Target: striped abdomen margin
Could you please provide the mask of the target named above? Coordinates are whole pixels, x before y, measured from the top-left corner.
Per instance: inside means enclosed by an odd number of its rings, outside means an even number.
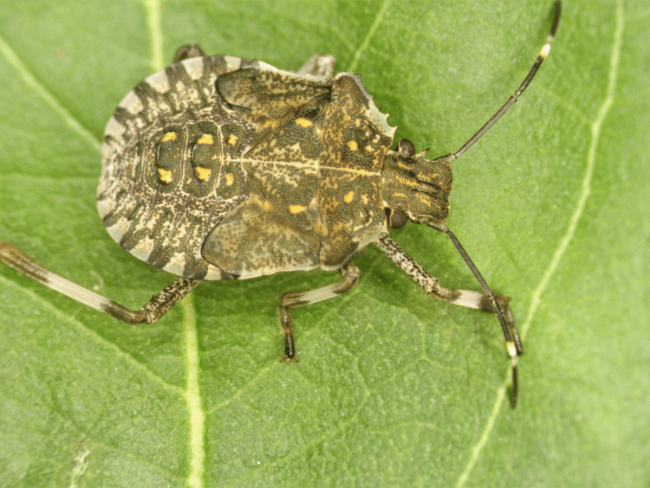
[[[218,268],[206,262],[201,255],[201,245],[206,235],[222,217],[239,204],[246,196],[246,183],[240,162],[242,149],[251,138],[255,128],[244,122],[216,93],[215,82],[219,75],[258,63],[229,56],[209,56],[186,59],[146,78],[124,97],[107,125],[102,148],[103,168],[98,190],[98,208],[100,216],[113,239],[134,256],[158,268],[179,276],[195,279],[219,280],[224,278]]]

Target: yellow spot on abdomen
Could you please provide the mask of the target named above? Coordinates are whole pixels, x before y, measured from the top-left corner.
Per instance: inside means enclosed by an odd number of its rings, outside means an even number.
[[[347,142],[347,145],[351,151],[356,151],[358,148],[358,144],[356,141],[352,140],[351,140]]]
[[[354,191],[350,190],[343,198],[343,200],[346,204],[350,204],[352,201],[354,197]]]
[[[305,211],[308,207],[303,205],[290,205],[289,208],[290,213],[293,214],[297,214],[297,213]]]
[[[171,183],[172,181],[172,171],[170,170],[166,170],[163,168],[158,168],[157,171],[158,171],[159,179],[162,183],[167,184]]]
[[[214,143],[213,137],[212,134],[207,133],[205,134],[204,134],[198,139],[197,144],[208,145],[213,145]]]
[[[228,139],[227,144],[233,146],[237,143],[238,138],[234,134],[230,134]]]
[[[365,152],[368,153],[372,152],[374,149],[371,145],[367,145],[365,148]]]
[[[309,120],[305,118],[301,117],[297,119],[296,118],[295,123],[299,126],[305,128],[313,127],[313,123]]]
[[[226,184],[227,186],[231,186],[234,182],[234,176],[231,174],[233,173],[227,173],[226,176]]]
[[[201,166],[198,166],[194,167],[194,173],[197,179],[198,179],[204,182],[207,182],[210,178],[212,171],[210,168],[206,168]]]
[[[167,132],[163,137],[160,142],[163,143],[169,141],[176,141],[178,136],[177,133],[172,131],[173,132]]]

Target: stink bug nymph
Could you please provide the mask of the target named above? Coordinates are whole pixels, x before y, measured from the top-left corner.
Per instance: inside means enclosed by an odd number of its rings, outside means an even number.
[[[512,405],[517,403],[517,357],[524,352],[506,296],[494,294],[460,243],[445,223],[449,212],[448,198],[452,188],[451,163],[468,150],[513,104],[530,83],[549,52],[560,20],[559,1],[548,39],[521,85],[495,115],[457,151],[431,160],[404,138],[392,150],[394,132],[357,76],[346,72],[333,76],[334,57],[316,54],[297,72],[284,71],[262,62],[221,55],[205,56],[198,44],[180,47],[171,65],[143,80],[121,100],[105,130],[102,149],[102,171],[97,194],[98,211],[110,236],[133,256],[177,277],[136,312],[56,275],[8,244],[0,241],[0,260],[22,273],[66,295],[131,325],[156,322],[202,281],[244,279],[281,272],[319,268],[340,273],[342,281],[309,291],[284,293],[278,310],[285,343],[285,360],[296,360],[290,309],[332,298],[353,289],[361,276],[353,261],[354,255],[372,242],[431,296],[447,302],[496,314],[506,343],[513,374]],[[448,236],[482,287],[482,292],[446,289],[410,257],[390,238],[387,227],[400,228],[408,222],[426,225]]]

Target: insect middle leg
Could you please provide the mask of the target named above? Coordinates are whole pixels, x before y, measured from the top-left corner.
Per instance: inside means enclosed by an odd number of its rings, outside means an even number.
[[[289,309],[311,304],[341,295],[353,289],[357,283],[360,277],[360,271],[355,264],[350,261],[337,271],[344,279],[340,282],[331,284],[321,288],[305,292],[289,292],[284,294],[281,299],[281,305],[279,309],[281,327],[284,333],[285,351],[285,356],[281,361],[298,361],[295,358],[295,345],[291,326],[292,322],[292,317]]]

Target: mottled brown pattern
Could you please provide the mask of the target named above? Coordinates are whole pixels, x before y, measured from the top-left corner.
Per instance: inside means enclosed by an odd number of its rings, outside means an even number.
[[[198,285],[199,281],[196,281],[179,277],[173,281],[151,298],[151,299],[142,309],[146,318],[143,323],[153,323],[170,310],[177,304],[191,291]]]
[[[271,71],[252,66],[251,68],[239,70],[220,77],[217,82],[217,89],[223,100],[234,106],[245,108],[252,119],[260,125],[269,119],[279,122],[316,100],[329,98],[331,78],[300,75],[280,70]]]
[[[130,253],[158,268],[191,279],[204,279],[210,262],[229,275],[244,278],[277,272],[311,268],[339,269],[358,250],[387,229],[381,189],[381,167],[393,134],[357,76],[348,73],[332,78],[284,72],[258,62],[217,57],[190,58],[144,80],[122,101],[106,131],[104,150],[104,168],[99,194],[99,208],[109,233]],[[226,73],[228,62],[234,71]]]
[[[388,234],[382,234],[376,242],[376,245],[399,267],[428,294],[432,295],[440,300],[452,302],[459,297],[461,292],[456,290],[446,288],[439,284],[439,280],[425,271],[420,265],[407,254],[402,249]]]
[[[323,153],[321,157],[321,167],[355,169],[378,174],[382,171],[384,155],[392,143],[392,136],[383,132],[379,121],[374,118],[371,108],[372,100],[363,87],[359,76],[348,73],[342,73],[335,78],[332,88],[331,102],[326,111],[326,120],[323,132]]]
[[[399,152],[389,151],[385,159],[382,182],[384,206],[394,209],[399,209],[405,212],[411,221],[418,223],[439,222],[444,222],[449,214],[449,195],[452,190],[452,172],[449,164],[442,161],[431,161],[426,159],[420,154],[416,155],[404,154]]]
[[[203,256],[221,269],[242,279],[262,275],[274,274],[279,271],[300,270],[312,269],[318,266],[319,238],[312,232],[306,231],[286,217],[286,213],[261,200],[255,195],[237,209],[235,213],[227,218],[208,235],[203,248]]]
[[[386,231],[386,220],[381,197],[381,177],[377,175],[358,174],[329,169],[321,168],[320,174],[318,202],[322,220],[328,228],[323,236],[320,257],[323,269],[338,269],[359,247],[371,235],[370,241],[374,240],[374,236]]]
[[[188,278],[203,279],[209,266],[200,253],[201,245],[207,234],[228,213],[247,197],[246,179],[240,162],[242,149],[251,142],[255,130],[216,95],[215,84],[218,75],[226,72],[226,61],[220,56],[198,58],[202,66],[201,77],[194,79],[188,72],[197,65],[196,58],[175,64],[141,82],[121,103],[106,131],[103,149],[103,170],[98,193],[98,205],[108,231],[127,251],[158,268]],[[211,136],[213,144],[197,143],[205,133]],[[168,171],[170,175],[168,182],[162,178]],[[164,138],[168,132],[173,132],[176,136]]]
[[[386,231],[386,221],[381,193],[381,172],[384,156],[392,141],[378,126],[370,109],[372,102],[360,83],[360,78],[350,74],[340,74],[335,80],[332,90],[331,104],[327,107],[323,131],[323,152],[321,157],[318,204],[321,211],[321,219],[326,227],[323,233],[321,253],[321,266],[325,269],[336,269],[346,262],[357,249],[376,239],[379,233]]]
[[[321,103],[304,107],[281,120],[275,119],[269,119],[260,124],[252,146],[247,152],[247,157],[259,161],[276,161],[302,163],[310,163],[317,169],[322,151],[321,135],[323,120],[322,110],[325,105],[320,99]]]

